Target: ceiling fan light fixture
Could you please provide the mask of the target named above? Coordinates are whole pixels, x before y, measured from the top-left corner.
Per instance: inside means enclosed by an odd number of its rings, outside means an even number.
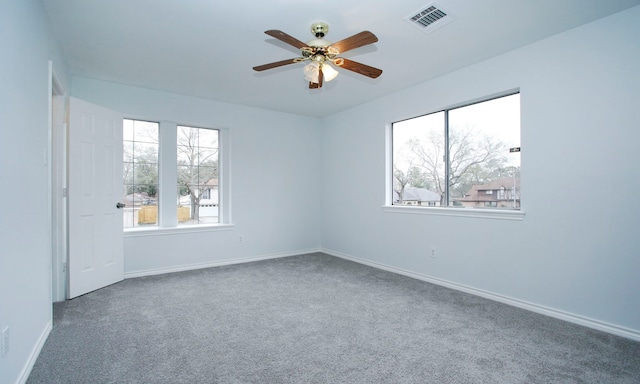
[[[319,63],[315,61],[311,61],[310,63],[304,66],[303,71],[306,80],[313,83],[318,83],[319,69]]]
[[[339,72],[327,63],[325,62],[322,67],[323,75],[324,76],[324,80],[328,82],[334,79],[338,76]]]
[[[327,63],[320,64],[318,61],[312,61],[304,67],[303,70],[305,76],[305,80],[314,83],[319,83],[319,69],[322,64],[323,79],[327,82],[334,79],[338,76],[339,72]]]

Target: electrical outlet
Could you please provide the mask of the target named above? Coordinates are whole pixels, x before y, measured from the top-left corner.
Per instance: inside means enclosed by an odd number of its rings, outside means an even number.
[[[10,343],[10,339],[9,326],[7,326],[2,329],[0,336],[0,342],[1,356],[4,357],[9,351]]]
[[[242,244],[244,241],[244,240],[243,236],[238,236],[238,243]]]
[[[436,258],[436,249],[435,247],[431,247],[430,252],[430,254],[431,258]]]

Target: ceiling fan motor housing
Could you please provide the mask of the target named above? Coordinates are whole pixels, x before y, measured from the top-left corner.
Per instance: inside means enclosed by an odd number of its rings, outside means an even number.
[[[322,48],[330,46],[332,43],[324,39],[320,38],[321,39],[314,39],[306,43],[309,47],[320,48]]]

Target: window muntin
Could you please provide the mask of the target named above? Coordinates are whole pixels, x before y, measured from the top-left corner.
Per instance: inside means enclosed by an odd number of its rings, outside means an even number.
[[[178,210],[178,225],[189,224],[210,224],[219,222],[219,130],[182,126],[177,126],[177,188]]]
[[[520,209],[520,106],[519,94],[510,95],[394,123],[392,127],[393,153],[393,205],[410,205],[473,208],[489,207],[493,208]]]
[[[131,228],[141,226],[158,226],[159,168],[158,153],[159,147],[159,123],[153,122],[123,119],[123,201],[125,205],[123,209],[123,228]]]

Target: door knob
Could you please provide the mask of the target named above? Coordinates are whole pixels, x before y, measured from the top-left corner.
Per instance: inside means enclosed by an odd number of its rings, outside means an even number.
[[[116,208],[119,209],[124,208],[125,206],[125,204],[120,202],[116,204]]]

